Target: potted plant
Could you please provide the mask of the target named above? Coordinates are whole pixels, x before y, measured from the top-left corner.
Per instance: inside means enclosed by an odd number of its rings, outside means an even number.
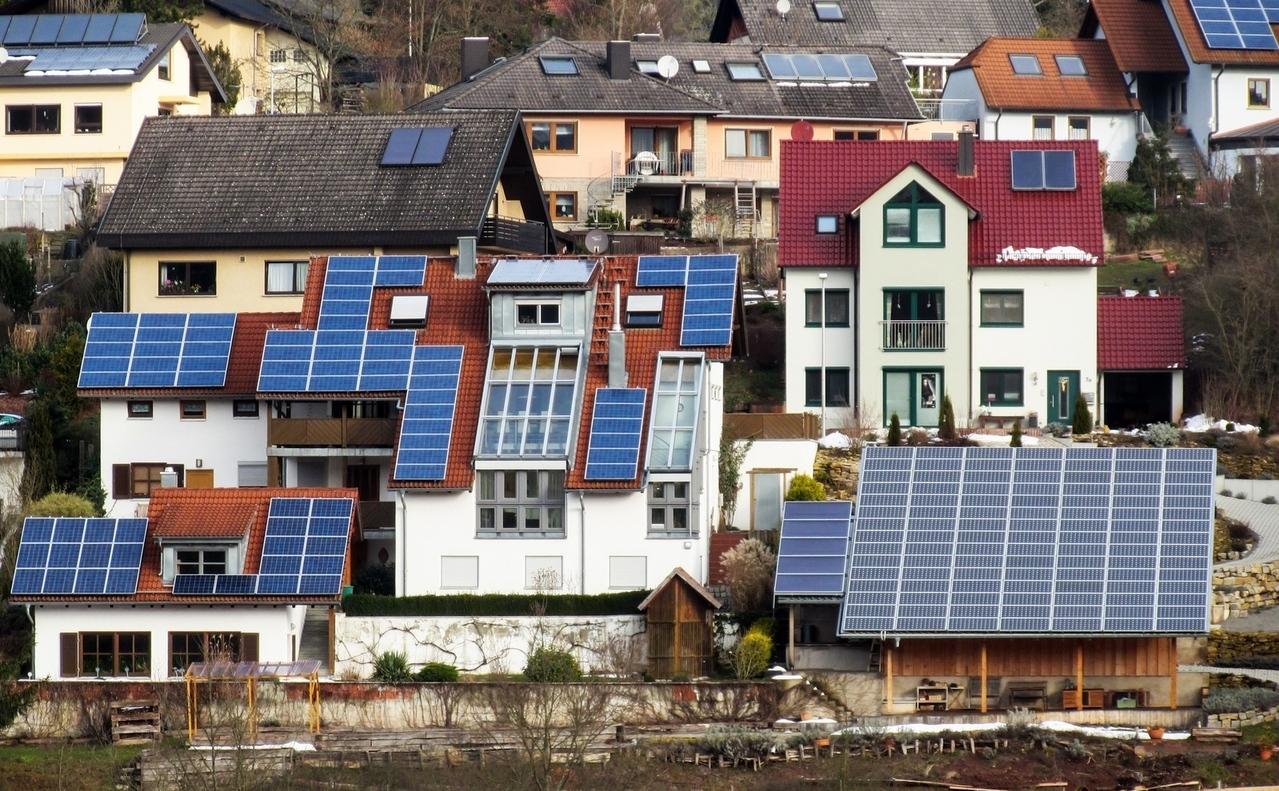
[[[1147,728],[1147,734],[1152,741],[1158,741],[1162,739],[1165,734],[1165,729],[1161,726],[1151,726]]]

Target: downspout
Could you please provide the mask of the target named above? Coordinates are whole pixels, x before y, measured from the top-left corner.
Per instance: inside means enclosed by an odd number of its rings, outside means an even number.
[[[396,550],[396,595],[405,596],[405,565],[404,560],[405,556],[406,520],[406,508],[403,490],[395,490],[398,502],[399,517],[397,521]]]
[[[999,141],[999,129],[1000,121],[1002,117],[1002,107],[998,111],[995,121],[995,134],[994,139]]]
[[[586,594],[585,579],[585,508],[584,494],[582,490],[578,490],[579,508],[579,527],[580,531],[579,546],[579,592],[584,595]]]
[[[1208,139],[1205,142],[1205,150],[1207,150],[1212,135],[1219,131],[1219,79],[1224,72],[1224,65],[1218,65],[1215,73],[1212,78],[1213,96],[1213,112]]]

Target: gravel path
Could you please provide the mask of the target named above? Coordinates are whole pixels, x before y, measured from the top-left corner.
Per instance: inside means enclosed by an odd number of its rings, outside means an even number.
[[[1273,670],[1246,668],[1239,668],[1221,667],[1193,664],[1179,665],[1179,672],[1198,673],[1212,673],[1242,675],[1259,680],[1279,683],[1279,670]]]
[[[1258,537],[1258,543],[1251,554],[1241,559],[1218,564],[1217,568],[1243,567],[1262,562],[1279,560],[1279,505],[1271,505],[1249,500],[1244,500],[1216,495],[1216,505],[1225,516],[1248,525]]]

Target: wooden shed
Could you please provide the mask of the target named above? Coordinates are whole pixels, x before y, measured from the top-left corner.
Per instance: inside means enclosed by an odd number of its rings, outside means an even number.
[[[690,678],[709,674],[714,644],[711,621],[712,613],[722,606],[720,601],[681,567],[676,567],[638,607],[645,614],[648,639],[647,672],[655,678],[671,678],[681,675]]]

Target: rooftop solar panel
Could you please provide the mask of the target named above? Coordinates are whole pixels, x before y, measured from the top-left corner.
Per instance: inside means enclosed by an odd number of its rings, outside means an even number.
[[[235,327],[236,314],[150,314],[101,313],[91,316],[78,386],[82,388],[100,388],[153,387],[158,388],[221,387],[224,383]]]
[[[135,592],[146,532],[147,519],[77,518],[44,518],[30,517],[25,520],[19,545],[11,592],[15,596],[48,595],[129,595]]]
[[[775,597],[779,599],[827,598],[838,601],[845,589],[845,568],[848,556],[848,545],[851,528],[852,504],[846,501],[791,501],[784,504],[775,581]]]
[[[697,255],[689,257],[681,335],[681,346],[724,346],[730,344],[736,293],[738,260],[736,255]]]
[[[643,388],[600,388],[596,390],[590,432],[585,475],[585,480],[612,480],[629,481],[635,478],[638,465],[643,424],[646,392]]]
[[[384,166],[401,166],[411,164],[421,133],[421,128],[397,128],[391,130],[381,163]]]
[[[90,71],[102,69],[135,71],[147,58],[154,49],[154,44],[124,46],[95,46],[52,48],[39,50],[34,58],[25,68],[26,73],[37,71]]]
[[[685,287],[688,267],[688,256],[639,256],[636,273],[636,287]]]
[[[414,349],[412,370],[409,380],[397,449],[394,478],[400,480],[438,481],[445,477],[453,427],[454,414],[464,348],[460,346],[419,346]]]
[[[449,127],[426,127],[421,130],[421,134],[411,161],[412,165],[438,165],[443,162],[454,130]]]
[[[111,33],[116,21],[113,14],[92,14],[82,40],[84,44],[107,43],[111,41]]]
[[[1221,49],[1275,50],[1279,47],[1270,25],[1279,21],[1279,7],[1271,0],[1191,0],[1191,6],[1199,26],[1209,47]]]
[[[50,45],[57,41],[59,31],[62,25],[63,17],[59,15],[38,15],[29,41],[30,45]]]
[[[56,43],[60,45],[78,44],[82,43],[90,18],[89,14],[72,14],[64,17],[63,22],[59,31]]]
[[[496,262],[487,280],[488,285],[537,285],[584,286],[588,284],[596,269],[596,261],[589,259],[503,259]]]
[[[146,19],[143,13],[123,13],[115,15],[115,22],[109,39],[110,43],[134,43],[141,37]]]
[[[0,44],[3,44],[7,42],[6,38],[10,22],[10,20],[15,17],[0,15]]]
[[[22,15],[12,18],[5,35],[4,46],[9,47],[28,45],[37,22],[38,16]]]

